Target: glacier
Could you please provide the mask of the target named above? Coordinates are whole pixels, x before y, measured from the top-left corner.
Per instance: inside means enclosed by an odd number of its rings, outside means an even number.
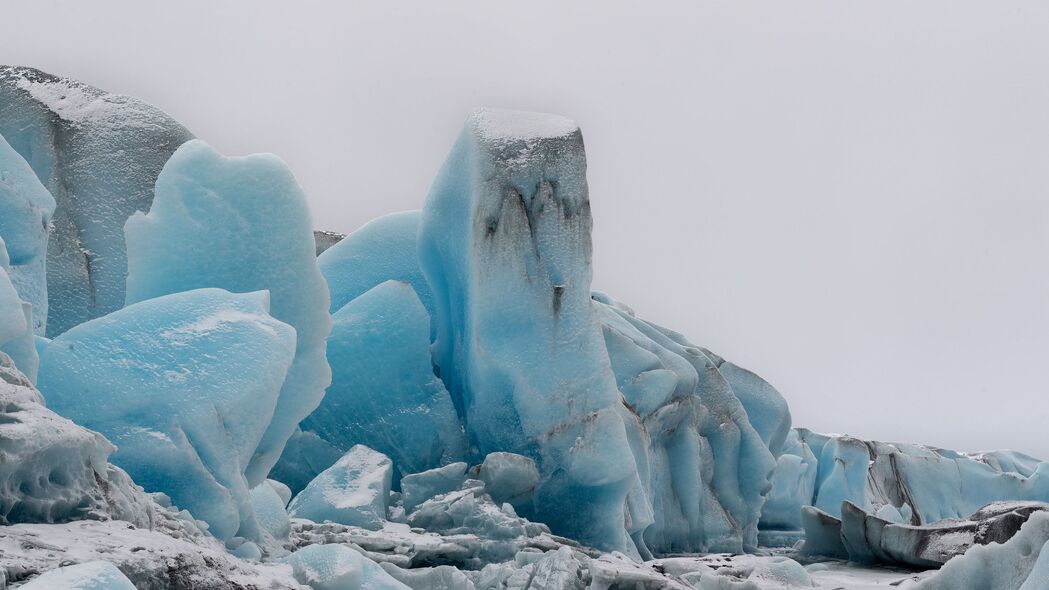
[[[109,93],[81,82],[52,75],[28,67],[0,66],[0,134],[25,160],[55,201],[46,259],[48,336],[58,335],[76,325],[124,307],[127,264],[123,229],[125,221],[135,212],[148,210],[152,201],[155,181],[163,165],[179,146],[193,137],[185,127],[152,105],[131,97]]]
[[[260,541],[267,539],[252,510],[246,472],[278,405],[277,400],[295,352],[295,332],[291,327],[271,317],[266,292],[235,294],[219,289],[199,289],[143,301],[71,329],[48,344],[40,370],[39,386],[50,407],[60,414],[102,434],[118,447],[111,459],[148,491],[167,493],[175,504],[208,523],[211,534],[227,542],[237,536]]]
[[[464,459],[466,451],[466,439],[449,393],[433,372],[429,348],[430,318],[413,289],[408,283],[389,279],[355,298],[332,315],[333,328],[327,343],[327,358],[332,370],[332,381],[319,407],[300,424],[301,430],[314,434],[340,452],[345,452],[356,444],[363,444],[390,457],[394,464],[393,486],[398,487],[402,474],[410,474]],[[352,239],[352,235],[322,256],[328,256]],[[313,460],[312,468],[326,468],[319,460]],[[297,438],[288,444],[294,445],[303,439]]]
[[[296,352],[270,422],[247,467],[246,474],[252,487],[265,480],[299,422],[317,407],[332,376],[325,355],[325,342],[331,328],[327,287],[317,265],[311,219],[305,197],[286,164],[274,155],[260,154],[243,157],[224,157],[202,141],[194,140],[182,145],[169,159],[157,178],[154,201],[148,213],[133,214],[124,227],[129,255],[126,294],[128,304],[168,294],[202,288],[220,288],[238,293],[269,290],[269,313],[296,330]]]
[[[98,560],[58,568],[45,573],[21,587],[27,590],[136,590],[135,586],[110,562]]]

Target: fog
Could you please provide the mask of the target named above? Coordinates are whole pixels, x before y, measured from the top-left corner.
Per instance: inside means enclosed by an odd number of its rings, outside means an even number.
[[[1049,4],[1031,2],[484,2],[179,2],[164,6],[138,1],[4,3],[0,29],[0,62],[36,67],[155,103],[226,154],[272,151],[287,160],[310,197],[317,228],[348,232],[382,213],[418,208],[470,108],[481,105],[560,113],[578,121],[586,138],[594,227],[595,287],[629,303],[642,317],[664,324],[770,380],[789,401],[796,426],[886,440],[922,442],[965,450],[1011,447],[1049,459],[1046,359],[1049,355]]]

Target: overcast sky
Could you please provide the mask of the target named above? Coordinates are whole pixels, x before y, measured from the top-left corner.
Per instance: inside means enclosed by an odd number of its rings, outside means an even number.
[[[789,400],[796,425],[878,439],[921,442],[967,450],[1010,447],[1049,458],[1049,5],[1036,2],[537,2],[259,2],[134,2],[5,2],[0,23],[0,62],[33,66],[153,102],[226,154],[272,151],[287,160],[311,199],[316,227],[348,232],[381,213],[418,208],[470,108],[483,105],[560,113],[578,121],[586,137],[594,218],[595,286],[632,305],[645,318],[667,325],[770,380]]]

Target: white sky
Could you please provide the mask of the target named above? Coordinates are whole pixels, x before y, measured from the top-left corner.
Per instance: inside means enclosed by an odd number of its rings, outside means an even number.
[[[595,227],[595,286],[632,305],[644,317],[667,325],[772,381],[789,400],[797,425],[879,439],[924,442],[966,450],[1011,447],[1049,458],[1049,58],[1049,4],[1034,2],[942,1],[711,2],[275,1],[201,2],[67,1],[4,3],[0,25],[0,62],[29,65],[153,102],[226,154],[272,151],[288,161],[312,200],[316,226],[346,232],[383,213],[419,207],[467,112],[476,104],[552,112],[575,118],[586,136]]]

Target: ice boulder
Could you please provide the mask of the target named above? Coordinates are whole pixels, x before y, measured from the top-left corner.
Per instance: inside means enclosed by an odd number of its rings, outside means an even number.
[[[1049,587],[1049,512],[1038,512],[1031,516],[1016,535],[1006,542],[973,547],[960,556],[948,562],[934,575],[915,584],[901,586],[911,590],[953,590],[963,588],[967,590],[1042,590]]]
[[[38,366],[39,357],[36,347],[35,337],[32,328],[32,305],[20,299],[19,294],[8,273],[9,268],[5,242],[0,237],[0,352],[5,353],[31,382],[35,382]]]
[[[285,507],[287,502],[281,496],[277,489],[268,480],[251,489],[250,494],[250,500],[258,523],[264,529],[275,539],[284,540],[288,538],[291,529],[289,516]]]
[[[401,490],[404,510],[409,513],[417,506],[427,500],[454,490],[458,490],[466,479],[467,464],[463,462],[456,462],[437,468],[404,476],[401,480]]]
[[[409,283],[391,280],[374,287],[345,305],[334,314],[332,332],[327,345],[328,361],[333,370],[332,383],[319,407],[301,423],[301,430],[315,434],[342,453],[357,444],[363,444],[390,457],[394,466],[394,485],[399,482],[402,474],[418,472],[463,459],[466,451],[465,435],[448,392],[433,372],[429,347],[429,317]],[[351,235],[335,249],[353,239]]]
[[[320,523],[327,521],[377,530],[381,528],[386,520],[392,480],[392,464],[389,458],[363,445],[356,445],[333,465],[321,473],[303,490],[294,497],[287,508],[291,517],[308,519]]]
[[[6,264],[9,275],[21,299],[32,305],[31,332],[43,335],[48,311],[46,268],[46,258],[48,239],[48,227],[55,208],[55,200],[42,184],[24,158],[0,135],[0,238],[6,243],[9,259]]]
[[[409,587],[393,578],[378,564],[364,557],[358,552],[343,545],[333,544],[307,546],[284,558],[285,562],[291,565],[297,581],[316,590],[409,590]]]
[[[299,422],[317,407],[331,378],[325,355],[325,342],[331,327],[327,286],[317,266],[311,219],[305,196],[287,166],[276,156],[265,154],[227,158],[197,139],[182,146],[172,156],[158,176],[154,200],[148,214],[139,213],[128,219],[125,229],[128,251],[127,304],[169,294],[201,288],[220,288],[237,293],[266,290],[270,293],[270,315],[294,328],[297,335],[295,358],[279,396],[275,413],[247,466],[247,481],[253,486],[264,481]]]
[[[427,196],[418,235],[418,251],[421,269],[433,292],[436,324],[434,362],[465,422],[470,441],[482,456],[495,451],[513,452],[533,458],[541,471],[534,516],[562,534],[602,548],[638,553],[626,530],[624,511],[627,494],[639,478],[620,409],[621,402],[590,297],[591,263],[591,218],[582,135],[575,123],[558,116],[483,108],[472,113]]]
[[[270,473],[271,478],[287,486],[293,495],[304,489],[316,476],[339,460],[345,453],[345,449],[339,449],[313,432],[297,429],[289,439],[279,460]]]
[[[485,489],[497,504],[509,503],[515,506],[521,506],[531,501],[531,497],[540,480],[539,474],[535,462],[530,458],[506,452],[495,452],[487,455],[478,470],[478,478],[485,483]]]
[[[70,79],[57,77],[31,68],[0,66],[0,134],[26,161],[55,200],[50,239],[47,247],[48,335],[57,335],[80,323],[119,309],[125,304],[126,251],[123,236],[124,223],[133,212],[149,210],[158,173],[175,149],[193,136],[184,127],[158,109],[135,98],[110,93]],[[33,265],[26,273],[34,276],[43,268]],[[27,277],[20,287],[34,280]],[[28,299],[37,307],[32,295]]]
[[[783,452],[779,457],[771,482],[772,487],[762,509],[759,527],[764,530],[779,531],[803,531],[800,508],[811,504],[814,496],[817,471],[817,461],[810,448],[799,439],[797,431],[791,429],[782,448]]]
[[[433,315],[434,309],[432,292],[419,267],[418,259],[417,238],[421,217],[421,211],[406,211],[385,215],[370,221],[329,248],[318,259],[319,267],[327,282],[331,299],[331,312],[334,313],[352,300],[381,283],[391,280],[402,281],[411,285],[429,315]]]
[[[178,505],[209,524],[211,533],[226,541],[236,535],[257,540],[264,538],[250,503],[246,469],[270,423],[295,350],[295,330],[270,316],[266,292],[235,294],[219,289],[200,289],[144,301],[72,328],[51,342],[41,365],[39,386],[51,407],[58,413],[105,435],[118,449],[111,459],[149,491],[164,492]]]
[[[35,578],[20,587],[24,590],[136,590],[131,581],[112,564],[106,561],[99,560],[62,567],[49,571]]]
[[[122,519],[141,527],[150,527],[154,520],[153,504],[123,471],[108,463],[108,458],[115,449],[103,436],[75,424],[44,406],[42,396],[14,366],[6,355],[0,352],[0,524],[63,522],[82,519]]]

